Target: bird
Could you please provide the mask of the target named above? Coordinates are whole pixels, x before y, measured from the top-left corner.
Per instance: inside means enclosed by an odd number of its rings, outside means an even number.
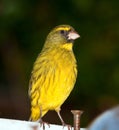
[[[57,113],[60,120],[63,126],[67,125],[64,121],[60,113],[61,107],[64,102],[70,94],[74,87],[76,81],[77,75],[77,63],[73,50],[74,40],[80,37],[80,36],[71,25],[59,25],[54,28],[51,31],[46,38],[46,40],[42,49],[35,61],[33,66],[33,70],[32,70],[30,79],[29,84],[29,89],[28,91],[30,99],[31,105],[31,114],[29,120],[32,121],[37,121],[41,123],[42,124],[44,124],[42,118],[49,110],[53,110]]]

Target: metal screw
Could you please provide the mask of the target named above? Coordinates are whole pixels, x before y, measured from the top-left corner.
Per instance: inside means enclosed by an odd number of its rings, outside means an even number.
[[[81,115],[83,112],[84,111],[78,110],[71,110],[71,111],[74,116],[74,130],[80,130],[80,119]]]

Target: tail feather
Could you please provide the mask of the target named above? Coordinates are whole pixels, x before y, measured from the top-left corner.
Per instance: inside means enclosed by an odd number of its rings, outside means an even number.
[[[41,120],[41,119],[47,112],[47,110],[43,110],[38,106],[34,107],[31,107],[31,114],[29,120],[30,121],[37,121]]]
[[[31,114],[29,120],[32,121],[36,121],[40,119],[41,118],[41,114],[40,109],[37,105],[36,107],[31,107]]]

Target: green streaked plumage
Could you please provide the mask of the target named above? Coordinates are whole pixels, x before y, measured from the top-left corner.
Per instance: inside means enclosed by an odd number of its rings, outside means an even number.
[[[71,26],[67,25],[62,25],[53,29],[49,34],[47,38],[43,48],[41,52],[37,58],[34,64],[31,76],[29,88],[29,93],[31,100],[31,114],[30,119],[34,121],[38,120],[39,119],[46,114],[47,111],[52,110],[59,112],[61,106],[67,98],[72,90],[74,86],[76,80],[77,74],[77,69],[76,60],[72,50],[73,43],[68,41],[66,37],[61,34],[60,32],[63,28],[64,31],[73,30],[74,30]]]

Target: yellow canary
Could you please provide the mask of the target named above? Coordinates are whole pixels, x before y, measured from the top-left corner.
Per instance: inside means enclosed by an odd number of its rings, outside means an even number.
[[[29,85],[29,94],[31,101],[31,111],[30,120],[33,121],[42,121],[42,117],[50,110],[55,110],[57,113],[64,127],[65,123],[60,114],[60,110],[61,106],[67,98],[72,90],[74,86],[76,80],[77,74],[77,65],[75,57],[72,49],[73,45],[75,39],[79,38],[80,36],[74,29],[74,28],[68,25],[60,25],[56,27],[48,34],[44,46],[41,52],[38,56],[34,64]]]

